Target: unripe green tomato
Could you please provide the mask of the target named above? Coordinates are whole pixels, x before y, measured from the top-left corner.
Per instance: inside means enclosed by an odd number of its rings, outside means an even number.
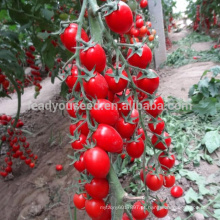
[[[134,1],[128,1],[127,3],[130,8],[132,11],[136,11],[137,7],[137,3],[136,0]]]
[[[64,13],[63,13],[59,15],[59,18],[62,20],[67,20],[68,18],[68,14]]]
[[[35,86],[35,91],[38,92],[40,91],[40,88],[37,86]]]
[[[151,50],[154,48],[154,44],[151,42],[150,43],[149,41],[148,46]]]

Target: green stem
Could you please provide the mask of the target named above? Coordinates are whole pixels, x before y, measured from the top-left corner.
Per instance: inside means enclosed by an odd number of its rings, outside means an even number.
[[[17,111],[14,123],[13,122],[13,127],[15,128],[18,121],[20,115],[21,103],[21,93],[17,85],[17,84],[11,75],[7,73],[5,73],[5,74],[13,85],[17,93],[18,100],[18,104]]]

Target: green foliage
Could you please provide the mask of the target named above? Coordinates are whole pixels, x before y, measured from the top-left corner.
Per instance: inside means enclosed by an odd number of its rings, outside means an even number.
[[[201,116],[213,116],[217,114],[220,110],[220,79],[216,77],[220,74],[220,66],[215,66],[209,70],[205,71],[202,76],[199,82],[191,87],[189,92],[189,96],[192,100],[193,108],[193,110]],[[206,76],[208,73],[212,73],[211,77]]]

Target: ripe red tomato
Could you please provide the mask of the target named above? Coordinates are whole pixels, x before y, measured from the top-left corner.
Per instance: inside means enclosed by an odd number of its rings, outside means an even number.
[[[0,75],[0,83],[2,83],[5,79],[5,75],[1,74]]]
[[[175,183],[175,176],[173,175],[167,175],[169,176],[164,176],[164,181],[163,185],[168,188],[173,186]]]
[[[132,208],[131,213],[133,217],[134,218],[138,220],[142,220],[146,218],[149,214],[150,213],[146,210],[144,210],[144,206],[142,205],[146,202],[142,200],[143,201],[138,201],[133,204]]]
[[[86,169],[84,161],[84,154],[83,152],[80,156],[79,160],[77,161],[73,164],[74,168],[80,172],[82,172]]]
[[[147,21],[149,22],[146,22],[146,24],[149,28],[150,27],[152,26],[151,22]]]
[[[117,96],[115,96],[114,100],[114,104],[115,103],[117,104],[117,108],[119,112],[120,115],[123,116],[121,115],[127,116],[130,112],[132,108],[133,104],[133,98],[131,96],[127,97],[127,100],[125,101],[121,101],[119,97]],[[126,94],[127,96],[130,92],[128,89],[126,92]]]
[[[76,42],[76,38],[78,27],[78,25],[74,23],[71,23],[60,36],[62,42],[67,49],[72,52],[75,53]],[[89,38],[86,33],[84,29],[82,29],[81,32],[81,39],[88,43],[89,39]]]
[[[81,134],[79,135],[79,139],[74,141],[74,142],[71,143],[72,148],[75,150],[79,150],[84,148],[83,144],[84,145],[86,145],[86,143],[87,137],[85,135]]]
[[[75,124],[71,124],[69,128],[70,134],[73,135],[74,135],[74,132],[77,126]]]
[[[117,121],[118,121],[119,117],[119,115],[118,110],[117,110],[115,105],[109,101],[105,99],[98,99],[94,106],[91,110],[90,112],[92,117],[99,123],[106,124],[113,126],[114,126]]]
[[[155,148],[162,150],[164,150],[168,148],[169,148],[169,147],[171,144],[171,138],[170,138],[168,133],[164,132],[163,137],[164,135],[166,146],[161,142],[157,143],[158,139],[159,138],[155,135],[152,136],[151,141]]]
[[[74,102],[74,99],[76,98],[73,98],[69,100],[66,104],[66,110],[71,117],[76,118],[76,116],[77,110],[79,114],[81,114],[84,112],[79,108],[81,103],[82,103],[82,101],[76,102]]]
[[[164,170],[168,170],[172,168],[174,166],[175,162],[175,156],[173,155],[168,155],[163,152],[158,156],[158,159],[162,169]]]
[[[137,55],[139,54],[134,54],[129,58],[128,58],[132,51],[132,49],[130,49],[128,50],[127,59],[130,65],[131,65],[144,69],[151,63],[152,59],[152,53],[150,48],[145,44],[142,47],[142,49],[143,51],[141,56]]]
[[[101,199],[93,199],[89,200],[86,200],[85,205],[85,209],[88,215],[92,218],[96,218],[100,217],[103,213],[104,212],[105,202]]]
[[[140,29],[140,36],[143,37],[147,34],[148,35],[150,35],[150,32],[146,26],[142,26]]]
[[[12,170],[11,166],[7,166],[5,169],[6,172],[8,173],[12,172]]]
[[[176,198],[181,197],[183,195],[183,191],[182,187],[178,186],[175,186],[171,188],[171,195]]]
[[[87,200],[87,195],[86,193],[83,193],[79,194],[75,194],[73,198],[73,202],[76,208],[80,209],[84,209],[85,207],[85,203]]]
[[[140,33],[139,29],[138,29],[134,27],[132,27],[129,33],[130,33],[131,36],[138,37]]]
[[[164,108],[164,103],[163,99],[159,96],[160,97],[157,97],[154,101],[152,105],[151,106],[149,101],[144,101],[142,104],[144,110],[149,114],[155,118],[160,114],[161,114]]]
[[[137,131],[137,134],[140,135],[141,133],[142,136],[141,137],[144,141],[146,139],[145,134],[143,128],[139,128]]]
[[[82,50],[80,52],[80,58],[81,64],[87,68],[90,72],[95,66],[95,71],[99,72],[100,73],[103,71],[106,65],[106,55],[104,49],[98,44],[94,45],[96,46],[91,47],[87,50],[86,51]]]
[[[164,209],[161,205],[160,207],[157,203],[159,202],[153,202],[152,205],[152,213],[158,218],[164,218],[168,213],[168,207],[167,203],[164,203],[165,208]]]
[[[94,77],[92,77],[87,83],[84,79],[83,81],[83,85],[86,93],[89,98],[105,99],[107,97],[108,93],[108,85],[104,77],[99,73],[95,71],[94,73]]]
[[[146,178],[146,182],[145,182],[148,188],[153,191],[157,191],[158,190],[162,187],[163,183],[163,178],[162,173],[161,175],[160,173],[158,178],[157,175],[153,174],[151,170],[150,172],[147,173]]]
[[[77,66],[69,64],[68,67],[69,68],[71,68],[71,75],[69,75],[66,79],[66,83],[69,88],[70,89],[72,90],[74,85],[75,85],[76,82],[78,77],[78,71]],[[78,82],[75,88],[75,91],[79,91],[80,89],[80,83]]]
[[[113,93],[117,93],[121,92],[127,87],[128,81],[122,78],[121,77],[117,83],[115,77],[112,77],[113,70],[111,68],[107,70],[105,74],[105,78],[108,84],[109,88]],[[129,77],[128,76],[125,70],[123,70],[122,73],[125,77]]]
[[[57,165],[56,166],[56,170],[59,171],[63,170],[63,166],[59,164]]]
[[[158,75],[156,78],[146,78],[148,77],[140,79],[142,76],[142,72],[139,72],[137,76],[137,86],[141,89],[147,92],[148,93],[152,94],[158,89],[159,85],[159,79]],[[156,74],[157,73],[153,70],[150,71],[152,71]]]
[[[109,191],[109,184],[107,180],[108,179],[105,179],[93,178],[91,182],[90,183],[86,183],[85,185],[85,189],[90,196],[95,199],[102,199],[106,197],[108,195]]]
[[[118,132],[112,127],[108,125],[104,124],[99,124],[96,131],[93,133],[92,138],[96,143],[97,145],[106,151],[114,153],[118,153],[122,151],[123,149],[123,142],[122,138]]]
[[[92,220],[111,220],[111,206],[109,203],[105,208],[103,214],[99,217]]]
[[[130,219],[126,213],[123,213],[122,220],[130,220]],[[134,220],[135,220],[135,218],[131,218]]]
[[[2,85],[5,90],[8,89],[9,85],[10,84],[8,80],[4,80],[2,84]]]
[[[141,0],[140,3],[140,7],[142,8],[146,8],[148,5],[148,1],[146,0]]]
[[[157,135],[161,135],[165,128],[165,122],[160,118],[157,119],[158,123],[154,125],[153,123],[149,123],[148,124],[149,129],[154,133],[159,134]],[[150,119],[150,122],[154,121],[151,119]]]
[[[136,21],[136,26],[137,28],[141,28],[144,24],[144,20],[142,18],[137,20]]]
[[[88,124],[86,121],[81,127],[80,125],[86,120],[87,116],[85,115],[83,115],[83,120],[80,120],[76,125],[77,127],[80,126],[78,130],[79,133],[80,131],[82,135],[83,133],[86,137],[87,136],[89,132]]]
[[[132,124],[130,123],[125,121],[125,119],[121,117],[116,123],[115,126],[116,129],[123,139],[124,138],[130,138],[134,133],[136,126],[135,122],[134,124]]]
[[[142,138],[139,138],[137,142],[134,141],[127,144],[126,148],[127,152],[130,157],[137,158],[141,157],[142,153],[143,155],[144,149],[144,142]]]
[[[118,9],[105,17],[106,22],[109,28],[114,32],[121,34],[127,33],[131,28],[133,23],[133,15],[131,10],[127,4],[121,1],[118,4]]]
[[[0,175],[3,177],[5,177],[9,174],[6,172],[0,172]]]
[[[110,160],[107,153],[102,149],[99,147],[95,147],[88,150],[84,153],[84,160],[85,166],[88,172],[95,177],[100,178],[105,178],[107,175],[110,169]]]

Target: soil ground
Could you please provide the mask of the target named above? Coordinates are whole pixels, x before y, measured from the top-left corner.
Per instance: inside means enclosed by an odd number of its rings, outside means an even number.
[[[36,101],[33,97],[34,93],[34,88],[27,88],[22,98],[23,107],[22,108],[22,119],[25,124],[24,129],[31,131],[34,135],[29,137],[28,139],[34,152],[39,158],[36,168],[30,170],[25,164],[16,164],[14,175],[10,180],[4,181],[0,181],[0,220],[67,220],[71,219],[69,214],[74,212],[72,198],[75,190],[72,186],[77,182],[79,176],[78,172],[69,165],[70,161],[66,156],[73,153],[69,143],[68,132],[70,121],[66,114],[62,115],[60,111],[53,112],[47,111],[38,111],[28,110],[28,105],[33,102],[40,103],[44,103],[50,100],[53,102],[61,101],[59,94],[60,87],[58,81],[53,85],[48,78],[43,81],[43,88],[40,95]],[[199,80],[203,71],[215,65],[211,62],[189,64],[178,68],[164,68],[159,73],[161,77],[160,92],[165,97],[170,95],[187,100],[189,88]],[[168,196],[168,201],[171,207],[169,215],[166,219],[171,220],[178,216],[185,217],[182,209],[184,201],[180,199],[178,201]],[[12,95],[12,100],[0,99],[0,114],[5,113],[13,115],[16,113],[17,100],[16,95]],[[198,173],[206,171],[206,175],[213,173],[219,168],[201,161],[201,165],[197,169]],[[178,41],[189,33],[186,29],[178,33],[171,33],[171,41]],[[206,43],[193,44],[193,49],[207,48],[211,47],[210,42]],[[89,219],[84,211],[77,211],[77,219],[81,220],[85,220]],[[64,173],[57,175],[55,169],[56,164],[64,164]],[[184,178],[179,183],[185,190],[189,188],[191,183]],[[0,163],[4,157],[0,156]],[[129,181],[125,178],[124,184]],[[161,190],[163,195],[165,190]],[[173,50],[177,47],[175,44]]]

